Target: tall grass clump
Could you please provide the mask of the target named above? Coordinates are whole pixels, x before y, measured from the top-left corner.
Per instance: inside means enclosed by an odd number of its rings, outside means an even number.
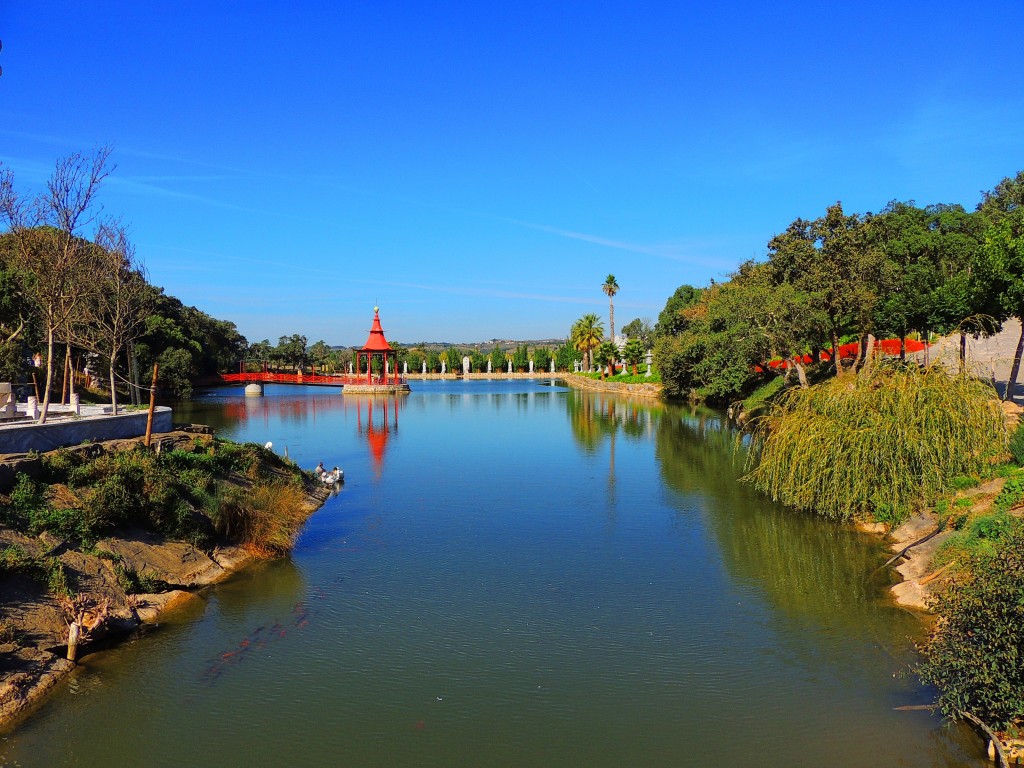
[[[978,474],[1007,451],[1007,432],[1002,411],[991,387],[970,377],[949,374],[940,366],[925,367],[883,364],[853,376],[838,377],[809,388],[788,390],[756,425],[747,479],[775,500],[799,509],[813,510],[834,519],[846,520],[858,515],[871,515],[883,522],[898,523],[914,508],[934,502],[953,477]]]
[[[239,543],[257,556],[272,557],[284,554],[291,549],[308,515],[305,492],[300,482],[276,481],[256,484],[247,489],[233,488],[220,495],[215,516],[215,525],[218,533]]]

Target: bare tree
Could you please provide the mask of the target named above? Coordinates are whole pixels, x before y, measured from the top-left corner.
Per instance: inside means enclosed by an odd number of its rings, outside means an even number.
[[[54,343],[60,336],[67,338],[70,322],[94,284],[85,271],[90,246],[82,232],[97,219],[96,197],[102,182],[112,169],[108,164],[111,148],[103,146],[87,156],[79,152],[58,160],[45,190],[31,197],[19,196],[14,189],[12,172],[7,169],[0,170],[0,217],[10,228],[17,242],[17,258],[20,268],[29,275],[27,287],[45,328],[47,347],[46,382],[39,423],[46,422],[53,378]]]
[[[90,293],[77,322],[70,326],[76,342],[90,350],[106,356],[108,364],[112,411],[118,413],[117,392],[117,360],[141,334],[144,328],[145,312],[149,294],[143,266],[138,260],[125,228],[120,222],[109,220],[100,224],[94,247],[89,250],[89,262],[97,290]]]

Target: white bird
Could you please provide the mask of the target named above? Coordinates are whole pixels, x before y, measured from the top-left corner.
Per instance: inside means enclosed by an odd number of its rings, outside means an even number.
[[[273,446],[273,442],[269,441],[265,444],[264,448],[267,450],[272,450]]]

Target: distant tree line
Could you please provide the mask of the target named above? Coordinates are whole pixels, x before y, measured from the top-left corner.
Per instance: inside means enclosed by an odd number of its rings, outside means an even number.
[[[879,213],[848,214],[838,202],[816,220],[797,219],[768,242],[766,260],[743,262],[727,281],[702,287],[681,286],[669,299],[654,328],[655,357],[669,396],[691,396],[722,402],[741,395],[774,374],[766,363],[782,358],[784,375],[795,374],[801,386],[808,386],[807,366],[823,362],[819,353],[852,341],[859,342],[858,351],[849,361],[832,354],[827,365],[839,376],[862,369],[870,356],[869,336],[928,339],[933,334],[961,333],[961,357],[968,337],[995,333],[1008,317],[1024,315],[1024,171],[1001,181],[971,212],[957,204],[916,205],[913,201],[888,203]],[[1022,332],[1012,368],[1010,390],[1019,370],[1024,341]]]

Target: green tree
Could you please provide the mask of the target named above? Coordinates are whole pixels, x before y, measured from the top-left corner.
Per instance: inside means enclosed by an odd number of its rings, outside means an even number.
[[[479,349],[474,349],[470,354],[470,362],[471,370],[476,373],[485,372],[488,359]]]
[[[462,371],[462,363],[463,353],[458,347],[450,346],[445,351],[444,355],[448,373],[455,373]]]
[[[613,298],[619,290],[619,286],[614,275],[608,274],[601,290],[608,296],[609,300],[610,337],[613,342],[615,338],[614,311]]]
[[[571,330],[570,337],[575,348],[583,354],[587,370],[593,367],[593,352],[601,343],[604,333],[603,325],[596,314],[588,313],[575,322]]]
[[[277,348],[277,353],[280,359],[285,363],[294,366],[298,371],[305,367],[307,360],[307,337],[299,334],[293,334],[289,336],[280,336]]]
[[[645,358],[647,349],[644,343],[638,338],[629,338],[624,347],[623,352],[623,357],[626,363],[632,367],[633,375],[637,375],[637,367]]]
[[[549,370],[551,361],[553,357],[552,351],[547,347],[538,347],[533,350],[533,358],[536,371],[545,371]]]
[[[664,308],[660,313],[654,329],[654,337],[677,335],[685,328],[685,319],[684,310],[697,302],[701,294],[702,290],[689,285],[685,284],[678,287],[668,299]]]
[[[769,241],[769,261],[776,284],[788,283],[807,300],[807,306],[826,323],[819,333],[831,341],[832,349],[838,351],[841,336],[849,329],[864,340],[873,329],[876,316],[874,310],[880,296],[891,288],[895,280],[889,260],[871,237],[866,218],[844,214],[841,202],[828,207],[824,216],[812,222],[797,219],[781,234]],[[837,376],[845,372],[839,355],[833,354]]]
[[[319,340],[311,345],[308,351],[308,356],[314,365],[322,369],[330,362],[332,354],[330,346],[323,340]]]
[[[247,348],[245,354],[245,360],[256,363],[261,370],[270,360],[273,348],[268,339],[250,344]]]
[[[529,362],[529,351],[526,344],[522,344],[517,346],[512,356],[513,371],[524,372],[528,370]]]
[[[492,367],[492,372],[501,372],[505,370],[507,363],[506,353],[500,345],[496,345],[492,350],[489,357]]]
[[[990,282],[992,292],[997,298],[1004,315],[1014,315],[1022,320],[1022,328],[1003,399],[1011,399],[1019,373],[1022,355],[1024,351],[1024,171],[1020,171],[1014,178],[1004,178],[992,192],[986,192],[977,210],[987,223],[982,250],[985,272]]]
[[[556,370],[561,371],[568,371],[573,370],[575,360],[577,360],[577,352],[571,340],[567,339],[562,345],[555,350],[554,354]]]
[[[440,373],[441,361],[440,355],[436,351],[430,350],[426,354],[427,370],[430,373]]]
[[[602,371],[602,379],[607,375],[614,375],[614,367],[618,357],[618,348],[610,341],[603,341],[596,349],[595,354],[597,362],[603,366]]]
[[[622,327],[621,333],[629,339],[636,339],[640,341],[645,348],[649,348],[653,340],[654,330],[649,321],[636,318]]]

